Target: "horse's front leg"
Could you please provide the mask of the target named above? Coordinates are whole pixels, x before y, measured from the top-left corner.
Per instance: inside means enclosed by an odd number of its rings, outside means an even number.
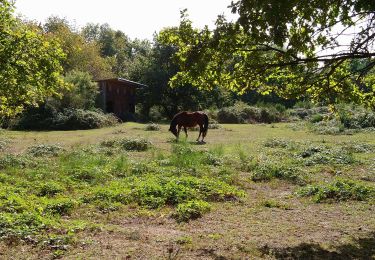
[[[181,126],[178,126],[177,137],[177,141],[179,139],[179,135],[181,130]]]
[[[184,131],[186,135],[186,139],[188,137],[187,128],[185,127],[183,127]]]

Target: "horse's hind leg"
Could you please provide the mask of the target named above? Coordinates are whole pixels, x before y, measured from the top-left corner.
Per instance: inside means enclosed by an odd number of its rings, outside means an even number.
[[[199,135],[196,141],[199,142],[199,139],[203,131],[203,128],[200,124],[199,128],[200,127]],[[202,136],[203,136],[203,135],[202,134]]]

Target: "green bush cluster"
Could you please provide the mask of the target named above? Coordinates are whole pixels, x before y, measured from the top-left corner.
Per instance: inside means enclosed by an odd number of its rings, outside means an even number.
[[[284,148],[293,149],[296,145],[297,144],[293,141],[285,139],[275,138],[270,138],[272,139],[268,139],[264,142],[264,146],[266,147],[275,148]]]
[[[220,109],[217,113],[217,119],[219,123],[269,123],[278,122],[282,121],[285,117],[283,113],[282,109],[275,106],[259,107],[250,106],[242,102],[237,102],[236,104],[230,107],[225,107]]]
[[[104,188],[99,188],[90,194],[85,196],[82,200],[87,203],[98,201],[108,201],[114,203],[120,203],[125,204],[134,203],[149,208],[158,208],[167,205],[178,205],[185,202],[197,199],[207,201],[217,201],[236,200],[244,196],[244,193],[224,182],[206,178],[201,178],[190,176],[183,176],[179,177],[173,176],[168,177],[154,174],[151,174],[140,177],[131,177],[123,179],[121,182],[113,182]]]
[[[199,218],[204,214],[210,211],[211,209],[211,205],[207,202],[200,200],[194,200],[183,203],[182,203],[178,205],[175,213],[174,216],[179,222],[187,221],[191,219],[194,219]]]
[[[10,141],[8,140],[10,139],[4,138],[0,138],[0,151],[4,151],[8,146]]]
[[[353,164],[355,161],[353,154],[349,150],[342,147],[331,148],[326,146],[321,145],[319,146],[311,146],[304,149],[299,155],[303,162],[306,166],[310,166],[320,164]]]
[[[346,104],[336,105],[336,111],[333,113],[317,113],[312,115],[308,117],[310,122],[312,123],[311,130],[316,133],[321,134],[327,134],[331,135],[340,134],[350,134],[361,129],[375,129],[375,112],[358,106],[354,106]]]
[[[113,139],[105,140],[101,142],[101,146],[107,147],[110,148],[114,148],[123,149],[127,151],[145,151],[153,147],[152,143],[148,140],[143,138],[120,138],[118,139]]]
[[[375,198],[375,187],[366,185],[360,182],[355,181],[351,180],[337,180],[333,182],[328,184],[316,185],[309,185],[298,190],[297,193],[300,196],[312,196],[315,202],[320,202],[332,200],[338,201],[353,200],[365,200]]]
[[[35,145],[28,147],[27,152],[29,154],[36,157],[45,156],[56,156],[58,155],[65,150],[63,147],[58,144],[37,144],[39,145]]]
[[[145,128],[146,131],[160,131],[161,128],[159,124],[155,123],[150,123],[146,125]]]
[[[92,111],[88,110],[68,108],[64,109],[60,112],[48,107],[40,110],[33,109],[21,115],[21,117],[13,121],[10,127],[17,130],[68,130],[91,129],[112,126],[118,123],[118,119],[112,114],[105,114],[99,110]]]
[[[273,179],[277,179],[284,180],[297,184],[301,185],[306,184],[306,180],[302,175],[299,169],[295,167],[290,167],[270,162],[262,164],[256,165],[252,171],[251,178],[254,182],[261,181],[269,181]]]
[[[301,119],[318,122],[322,120],[322,119],[330,114],[329,108],[324,106],[319,106],[313,107],[311,104],[307,106],[303,107],[298,106],[298,104],[293,108],[288,110],[288,115],[291,117],[295,117],[299,119]]]
[[[340,121],[344,126],[345,128],[354,129],[359,129],[364,128],[375,127],[375,113],[374,111],[370,111],[360,107],[355,107],[347,105],[343,105],[338,107],[338,117]]]
[[[5,155],[0,156],[0,169],[11,168],[13,167],[22,168],[35,166],[36,164],[35,160],[33,160],[27,155],[3,154]]]

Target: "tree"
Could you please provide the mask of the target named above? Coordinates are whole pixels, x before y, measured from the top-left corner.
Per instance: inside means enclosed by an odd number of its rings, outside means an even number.
[[[85,39],[87,43],[94,43],[98,45],[100,49],[101,56],[105,58],[110,62],[113,75],[120,77],[128,78],[128,66],[130,62],[132,51],[131,41],[123,32],[118,30],[114,30],[107,24],[102,25],[89,23],[82,30],[82,34]]]
[[[64,72],[67,73],[71,71],[87,71],[95,80],[114,76],[111,70],[111,61],[101,56],[101,51],[100,44],[95,41],[86,41],[79,30],[77,30],[65,19],[54,16],[50,16],[44,25],[43,28],[48,37],[59,42],[59,43],[67,57],[63,63]]]
[[[285,97],[308,96],[315,100],[330,103],[341,101],[353,101],[375,107],[375,85],[368,85],[366,78],[375,68],[375,2],[367,0],[329,0],[325,1],[315,0],[310,1],[288,0],[242,0],[231,4],[232,11],[239,14],[237,22],[227,22],[224,17],[218,17],[215,30],[211,31],[206,28],[199,30],[193,28],[185,12],[183,12],[178,30],[166,32],[163,36],[165,42],[175,45],[178,49],[175,56],[182,69],[172,80],[172,85],[178,82],[189,82],[206,88],[219,84],[223,85],[238,92],[243,92],[253,89],[265,94],[272,92]],[[360,60],[363,65],[354,70],[350,63]]]
[[[163,117],[172,118],[178,111],[185,110],[199,110],[215,106],[220,106],[227,101],[224,97],[225,93],[221,89],[217,87],[210,90],[200,90],[194,87],[190,84],[182,84],[172,88],[168,86],[169,79],[178,72],[179,68],[178,64],[170,58],[176,53],[177,49],[170,45],[162,43],[159,35],[155,35],[153,48],[149,52],[138,53],[135,59],[136,63],[132,67],[130,76],[134,80],[140,81],[148,86],[140,90],[139,94],[143,110],[143,114],[147,116],[152,107],[159,107]],[[173,28],[164,30],[174,30]]]
[[[67,90],[62,93],[62,98],[58,100],[53,101],[59,105],[54,106],[62,110],[65,108],[71,108],[89,110],[93,110],[99,93],[97,83],[93,81],[92,76],[87,72],[74,71],[70,71],[64,78],[65,82],[71,84],[71,89]]]
[[[58,95],[59,91],[65,87],[64,83],[61,76],[62,70],[61,63],[64,58],[64,54],[56,41],[46,39],[42,32],[29,27],[13,17],[13,2],[5,0],[1,0],[0,3],[0,118],[11,117],[21,112],[25,106],[32,105],[36,105],[47,97],[54,95]]]

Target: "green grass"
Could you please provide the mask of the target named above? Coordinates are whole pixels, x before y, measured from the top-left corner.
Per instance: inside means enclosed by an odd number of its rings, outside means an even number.
[[[245,257],[248,252],[240,249],[250,247],[259,253],[254,245],[241,245],[236,237],[246,236],[246,232],[254,225],[269,236],[274,230],[266,227],[276,221],[270,214],[275,210],[283,210],[277,218],[291,219],[282,215],[295,211],[299,214],[309,214],[305,207],[316,207],[324,211],[326,202],[354,210],[360,213],[365,222],[372,228],[370,213],[371,205],[374,201],[373,164],[375,140],[371,133],[360,132],[350,136],[323,136],[304,130],[292,130],[289,124],[261,125],[224,125],[219,129],[209,129],[206,145],[195,143],[196,132],[190,132],[187,140],[176,142],[167,129],[168,125],[160,125],[160,131],[145,131],[145,125],[130,123],[115,127],[94,130],[59,132],[29,132],[1,131],[0,140],[7,140],[7,145],[3,145],[0,152],[0,248],[11,254],[14,245],[34,245],[38,253],[46,250],[56,257],[67,254],[72,250],[78,250],[83,235],[97,239],[98,228],[102,232],[115,226],[120,229],[119,223],[128,221],[136,223],[146,221],[165,223],[170,230],[181,230],[177,237],[190,237],[189,243],[179,243],[193,252],[198,248],[213,246],[189,229],[199,225],[206,226],[211,233],[227,233],[217,239],[217,243],[231,244],[239,258]],[[278,226],[279,236],[285,236],[294,224],[288,220]],[[144,234],[140,231],[138,243],[145,241]],[[354,209],[356,201],[361,201],[361,209]],[[1,242],[7,243],[6,249],[1,248]],[[356,220],[345,225],[356,226]],[[307,200],[303,197],[311,197],[314,201]],[[176,237],[168,237],[172,241],[176,241]],[[242,226],[249,222],[251,226]]]

